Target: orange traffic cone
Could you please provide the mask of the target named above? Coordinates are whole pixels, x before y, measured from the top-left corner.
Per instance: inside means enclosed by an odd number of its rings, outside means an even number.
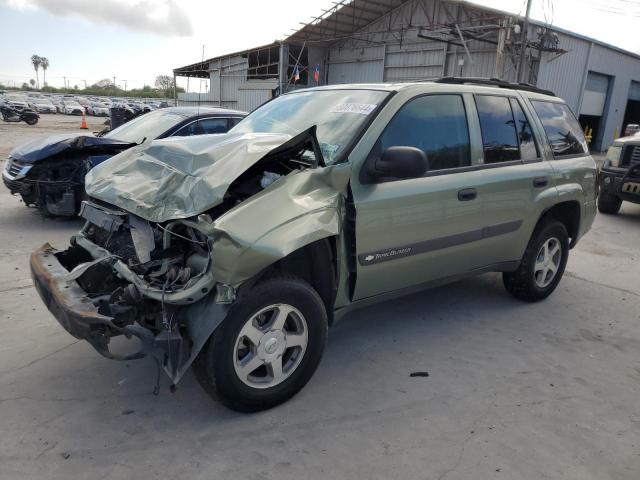
[[[88,129],[88,128],[86,120],[85,114],[83,111],[82,116],[82,120],[81,124],[80,129]]]

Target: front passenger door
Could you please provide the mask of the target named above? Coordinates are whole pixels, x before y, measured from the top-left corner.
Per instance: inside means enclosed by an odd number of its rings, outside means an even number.
[[[379,157],[386,148],[394,146],[409,146],[421,149],[426,153],[430,164],[429,172],[421,177],[366,185],[356,181],[352,182],[353,199],[356,212],[355,232],[357,253],[356,264],[357,277],[353,299],[360,299],[459,274],[479,266],[477,239],[484,226],[481,204],[472,192],[477,185],[477,176],[471,161],[472,144],[467,117],[470,98],[466,99],[460,94],[435,94],[415,97],[400,107],[383,132],[370,155]],[[471,132],[471,138],[478,143],[477,130]]]

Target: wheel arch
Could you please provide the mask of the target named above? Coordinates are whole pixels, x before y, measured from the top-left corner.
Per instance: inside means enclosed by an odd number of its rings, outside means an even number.
[[[552,219],[561,222],[567,230],[570,240],[570,248],[574,247],[578,240],[580,231],[580,224],[582,215],[580,202],[576,200],[568,200],[555,204],[543,212],[536,225],[536,230],[545,221]]]
[[[312,242],[297,249],[272,264],[251,280],[252,285],[272,275],[287,273],[300,278],[310,284],[316,291],[325,305],[330,325],[333,319],[332,312],[337,290],[338,280],[337,249],[338,236],[330,236]]]

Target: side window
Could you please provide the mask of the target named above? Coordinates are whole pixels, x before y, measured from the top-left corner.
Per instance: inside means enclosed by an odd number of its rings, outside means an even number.
[[[232,128],[240,122],[243,118],[241,117],[230,117],[229,120],[230,123],[229,128]]]
[[[531,102],[535,110],[543,125],[548,140],[555,158],[561,158],[566,155],[587,154],[588,151],[582,130],[574,115],[566,104],[544,101],[532,100]]]
[[[403,106],[390,121],[378,142],[377,148],[380,153],[390,146],[410,146],[422,149],[427,154],[430,170],[438,170],[466,166],[470,165],[470,149],[467,119],[462,97],[458,95],[428,95],[415,98]]]
[[[484,164],[512,161],[520,159],[519,145],[516,133],[515,122],[510,103],[509,98],[501,96],[480,95],[476,95],[475,100],[480,122],[484,154]]]
[[[228,120],[225,118],[207,118],[209,119],[204,119],[197,122],[199,124],[202,131],[201,133],[208,134],[214,134],[225,133],[229,130],[228,124]]]
[[[510,99],[515,121],[520,148],[521,159],[526,161],[538,159],[540,155],[539,154],[533,133],[529,122],[518,100],[512,98]]]
[[[227,119],[225,118],[209,118],[205,119],[201,119],[193,122],[187,125],[174,134],[174,136],[188,136],[217,133],[225,133],[229,130]]]
[[[175,133],[174,132],[173,136],[191,136],[200,134],[198,122],[193,122],[183,127]]]

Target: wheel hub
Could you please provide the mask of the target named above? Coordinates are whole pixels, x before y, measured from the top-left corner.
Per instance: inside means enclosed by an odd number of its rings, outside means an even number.
[[[268,388],[276,385],[284,381],[293,373],[300,363],[307,348],[308,337],[306,320],[300,311],[291,305],[277,303],[264,308],[250,317],[239,332],[234,351],[234,367],[239,379],[245,384],[254,388]]]
[[[283,354],[286,349],[286,339],[284,333],[279,330],[273,330],[264,334],[262,338],[261,338],[257,347],[257,353],[258,357],[266,362],[269,362]]]

